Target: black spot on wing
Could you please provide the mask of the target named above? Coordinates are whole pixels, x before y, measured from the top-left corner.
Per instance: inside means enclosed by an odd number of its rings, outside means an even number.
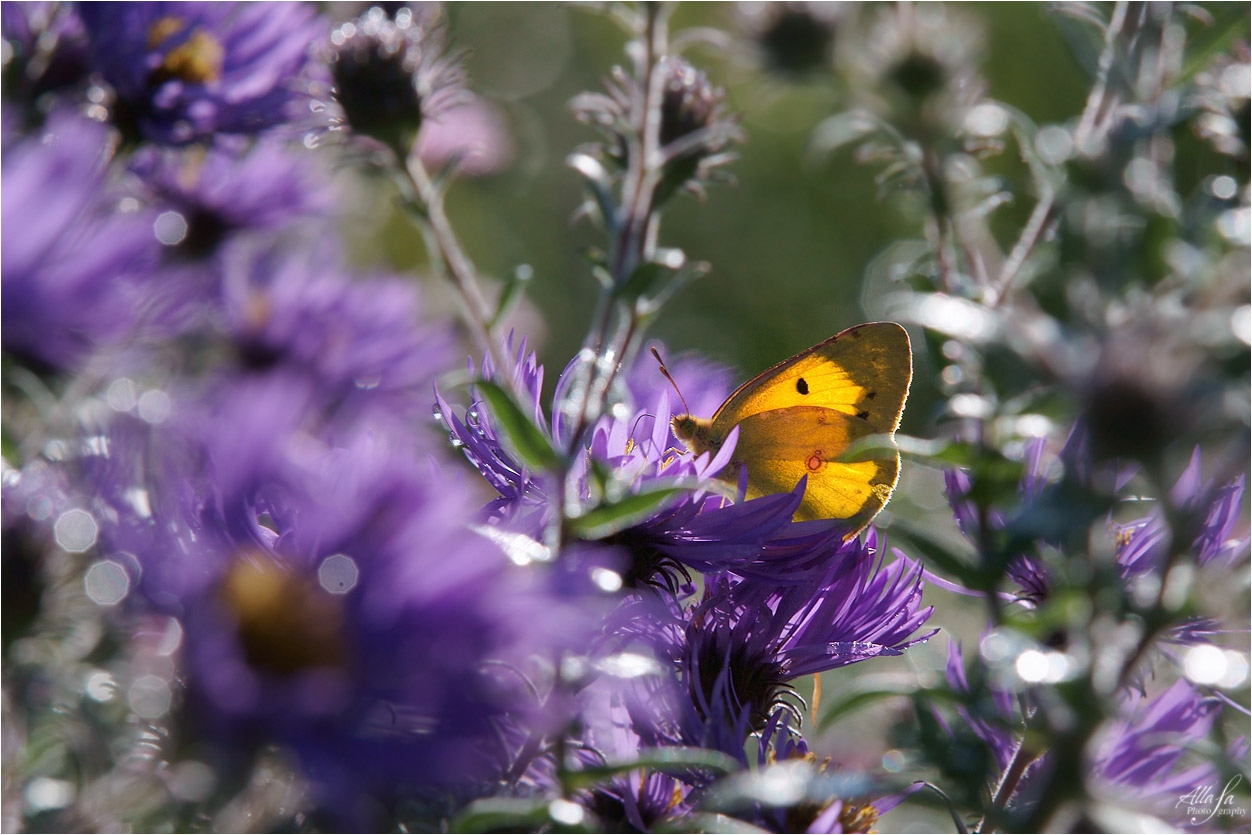
[[[868,419],[869,415],[869,411],[859,411],[856,416],[861,419]]]
[[[796,388],[799,394],[806,395],[809,393],[809,387],[806,380],[802,377],[797,379]]]
[[[870,391],[865,395],[866,399],[873,400],[876,396],[876,391]]]

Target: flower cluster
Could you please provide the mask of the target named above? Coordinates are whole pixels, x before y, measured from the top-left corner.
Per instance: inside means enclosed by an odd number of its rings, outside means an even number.
[[[382,4],[343,16],[337,3],[4,3],[2,7],[0,337],[5,829],[44,831],[653,831],[868,832],[880,829],[1006,831],[1236,828],[1247,824],[1246,618],[1249,302],[1246,12],[1149,4],[1047,9],[1092,72],[1081,111],[1036,125],[1016,103],[989,99],[1000,43],[973,8],[782,3],[672,15],[672,3],[612,4],[598,11],[626,30],[625,59],[598,91],[569,96],[565,80],[602,73],[599,33],[571,11]],[[826,199],[769,199],[816,186],[835,158],[809,154],[802,184],[784,179],[807,116],[816,153],[851,144],[914,222],[857,280],[813,288],[840,316],[847,300],[911,339],[909,363],[840,338],[766,372],[733,395],[730,369],[645,340],[693,279],[741,266],[720,247],[765,228],[803,240],[792,219],[816,220]],[[911,396],[899,433],[859,437],[870,413],[830,395],[854,390],[881,405],[884,380]],[[781,321],[718,322],[713,354],[758,332],[790,336],[822,310],[792,303]],[[582,295],[560,308],[525,300],[570,274],[589,278],[596,298],[582,334],[566,333]],[[707,207],[747,139],[744,163],[738,225]],[[804,517],[814,488],[854,519],[892,502],[854,535],[842,519]],[[595,139],[568,152],[549,147],[556,111]],[[899,455],[890,483],[855,481],[856,461]],[[731,305],[717,274],[698,285],[701,313]],[[750,301],[765,303],[790,275],[782,252]],[[723,46],[738,75],[699,65],[701,44]],[[671,34],[671,22],[699,17],[741,27],[738,38],[704,25]],[[688,447],[686,427],[709,415],[717,443]],[[568,217],[598,240],[568,259]],[[468,55],[502,104],[469,91]],[[580,346],[553,380],[542,363],[562,346]],[[469,54],[452,47],[463,31],[492,45]],[[568,201],[570,169],[585,197]]]

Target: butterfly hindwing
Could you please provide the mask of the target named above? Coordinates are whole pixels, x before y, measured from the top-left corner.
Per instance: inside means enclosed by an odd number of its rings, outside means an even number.
[[[820,407],[797,406],[748,416],[739,422],[739,440],[726,474],[736,478],[740,465],[746,466],[749,474],[748,498],[792,490],[801,477],[809,476],[805,497],[796,519],[846,519],[853,530],[859,530],[880,510],[890,496],[900,471],[898,453],[882,459],[845,463],[837,459],[853,441],[879,433],[877,429],[864,419]]]

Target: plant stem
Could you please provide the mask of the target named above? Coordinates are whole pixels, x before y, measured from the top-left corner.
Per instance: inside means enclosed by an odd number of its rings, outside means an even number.
[[[513,391],[513,377],[507,371],[506,359],[491,332],[492,309],[482,292],[474,265],[461,247],[445,211],[443,193],[431,180],[420,160],[415,155],[398,167],[404,176],[400,184],[406,198],[415,200],[421,211],[423,229],[432,261],[436,262],[457,289],[467,325],[475,341],[492,362],[506,385]]]

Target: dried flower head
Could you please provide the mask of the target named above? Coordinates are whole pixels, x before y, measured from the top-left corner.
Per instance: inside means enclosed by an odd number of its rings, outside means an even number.
[[[403,157],[410,151],[424,121],[456,103],[463,90],[464,75],[456,57],[445,54],[442,31],[433,15],[417,15],[403,7],[390,17],[380,8],[374,7],[355,20],[340,24],[331,33],[330,67],[334,85],[333,96],[342,111],[342,122],[355,133],[373,138]]]
[[[667,56],[658,61],[655,71],[659,90],[657,140],[661,157],[662,181],[658,188],[655,202],[658,206],[680,189],[702,193],[702,184],[710,180],[716,169],[736,158],[728,149],[740,134],[737,122],[724,108],[725,91],[711,83],[706,74],[681,57]],[[641,85],[618,66],[605,85],[607,94],[586,93],[575,98],[572,105],[576,118],[599,129],[608,141],[593,148],[596,153],[620,170],[629,164],[630,150],[641,134],[642,111],[639,103],[648,100]]]

